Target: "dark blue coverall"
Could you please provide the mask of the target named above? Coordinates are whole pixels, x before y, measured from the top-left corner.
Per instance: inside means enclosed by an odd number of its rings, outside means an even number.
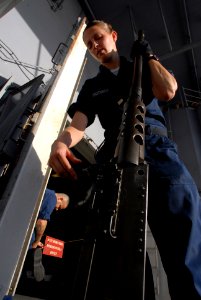
[[[166,131],[164,123],[151,117],[146,117],[146,123],[149,127],[148,131],[150,131],[146,138],[145,158],[149,165],[149,201],[148,222],[158,247],[165,270],[167,275],[170,292],[172,299],[194,299],[193,284],[200,296],[201,294],[201,200],[195,183],[184,164],[178,156],[177,147],[175,143],[167,137],[155,134],[153,133],[158,129]],[[157,114],[163,116],[158,105],[158,100],[154,99],[147,107],[147,115]],[[195,299],[200,299],[201,297],[197,297],[195,293]]]

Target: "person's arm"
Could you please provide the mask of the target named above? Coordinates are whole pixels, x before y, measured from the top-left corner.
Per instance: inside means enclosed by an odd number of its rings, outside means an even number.
[[[175,95],[175,93],[177,89],[177,84],[176,80],[166,68],[158,61],[154,59],[150,59],[150,57],[154,56],[151,47],[148,42],[149,41],[143,40],[136,40],[133,44],[131,51],[131,57],[132,59],[136,57],[137,55],[141,55],[144,59],[143,63],[148,64],[150,71],[153,95],[159,100],[164,101],[168,101],[172,99]]]
[[[177,83],[175,79],[160,63],[160,62],[153,59],[150,59],[148,62],[150,70],[152,83],[152,90],[155,97],[159,100],[168,101],[172,99],[175,95],[175,93],[177,89]]]
[[[44,233],[47,226],[47,220],[39,219],[38,219],[36,223],[35,230],[35,240],[32,244],[32,248],[43,247],[43,242],[42,244],[41,239]]]
[[[76,112],[69,127],[66,128],[58,137],[54,142],[52,146],[49,161],[49,166],[53,168],[53,169],[57,174],[62,175],[70,174],[71,177],[75,179],[77,178],[76,173],[70,163],[76,164],[80,162],[80,160],[76,158],[70,150],[70,148],[74,146],[81,141],[84,135],[84,132],[87,126],[88,120],[86,115],[80,112]]]

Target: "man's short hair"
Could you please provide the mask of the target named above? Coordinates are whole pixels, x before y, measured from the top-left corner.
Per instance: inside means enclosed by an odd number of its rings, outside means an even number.
[[[84,32],[89,28],[94,26],[97,25],[104,28],[107,32],[111,33],[113,30],[113,29],[112,25],[102,20],[91,20],[93,21],[89,21],[87,24],[86,29],[85,27]]]
[[[64,193],[56,193],[57,196],[58,194],[58,196],[63,198],[63,201],[61,201],[65,204],[65,208],[68,206],[70,199],[68,195]]]

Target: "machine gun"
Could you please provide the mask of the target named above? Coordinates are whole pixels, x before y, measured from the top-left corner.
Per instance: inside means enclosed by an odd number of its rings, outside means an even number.
[[[78,269],[72,296],[71,300],[107,300],[118,300],[127,299],[144,300],[145,290],[146,237],[147,219],[148,166],[144,158],[145,105],[142,100],[141,78],[142,72],[142,56],[136,56],[134,62],[134,70],[133,79],[128,101],[126,103],[124,111],[118,144],[116,148],[114,162],[101,166],[98,171],[97,178],[90,208],[90,217],[86,232],[86,236],[84,240],[78,265]],[[138,39],[143,39],[143,33],[139,32]]]

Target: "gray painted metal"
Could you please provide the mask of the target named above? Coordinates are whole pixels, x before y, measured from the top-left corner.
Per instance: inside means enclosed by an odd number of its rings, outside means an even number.
[[[29,244],[30,239],[41,203],[44,192],[51,169],[47,166],[51,145],[64,125],[64,118],[66,118],[66,111],[72,95],[84,58],[86,50],[82,40],[82,34],[84,27],[84,22],[83,20],[73,42],[59,74],[56,79],[46,99],[40,115],[37,122],[28,138],[21,154],[21,157],[10,179],[9,183],[2,200],[7,203],[0,219],[0,237],[2,244],[0,251],[0,300],[6,295],[13,295],[15,291]],[[66,89],[66,83],[68,83],[68,89]],[[77,64],[73,64],[76,60]]]
[[[4,15],[10,10],[14,7],[21,1],[23,0],[2,0],[0,4],[0,17],[2,17]]]

